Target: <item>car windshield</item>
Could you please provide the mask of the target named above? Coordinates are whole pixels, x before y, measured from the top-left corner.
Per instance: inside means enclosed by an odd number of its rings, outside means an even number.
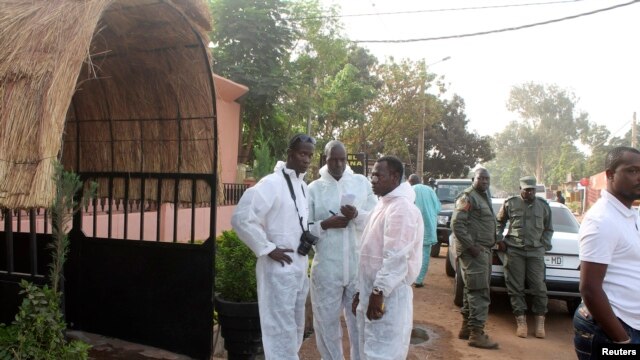
[[[552,222],[554,231],[559,232],[574,233],[578,233],[579,229],[579,224],[575,217],[570,211],[569,209],[561,207],[551,207],[552,215]],[[497,215],[502,205],[502,202],[498,203],[494,203],[492,204],[495,214]],[[508,229],[508,223],[507,226]]]
[[[437,186],[436,193],[440,202],[444,203],[449,202],[447,203],[452,203],[456,201],[457,196],[469,186],[469,184],[464,184],[438,184]]]
[[[557,207],[552,207],[552,219],[554,231],[560,232],[573,233],[578,233],[579,229],[579,223],[573,215],[567,208]]]

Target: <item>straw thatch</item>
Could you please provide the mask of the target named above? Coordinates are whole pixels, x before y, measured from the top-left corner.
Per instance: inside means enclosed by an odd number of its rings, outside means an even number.
[[[0,208],[23,208],[47,206],[53,198],[53,163],[59,157],[66,169],[82,172],[149,172],[214,174],[213,156],[215,147],[215,102],[206,31],[209,27],[208,9],[202,0],[0,0]],[[180,201],[191,201],[191,184],[180,184]],[[173,185],[169,183],[163,185],[163,199],[173,201]],[[208,186],[199,182],[198,201],[206,201]],[[155,184],[147,183],[145,198],[155,198]],[[115,197],[123,196],[123,181],[115,181]],[[133,181],[130,188],[132,199],[141,197],[137,186]],[[106,196],[106,186],[101,186],[100,196]]]

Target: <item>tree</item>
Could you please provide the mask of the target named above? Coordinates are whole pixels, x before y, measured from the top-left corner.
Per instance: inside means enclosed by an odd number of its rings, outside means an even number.
[[[214,44],[213,54],[214,64],[214,72],[249,87],[249,91],[243,100],[243,142],[239,157],[243,163],[249,160],[258,128],[271,133],[281,133],[283,125],[275,114],[275,107],[289,79],[284,72],[285,66],[288,61],[294,37],[294,31],[287,19],[288,12],[287,3],[281,0],[209,0],[214,25],[211,37]]]
[[[507,109],[520,115],[522,121],[510,123],[517,135],[517,139],[501,138],[506,143],[500,143],[498,151],[507,151],[514,152],[521,162],[526,174],[534,174],[541,182],[546,180],[545,171],[549,166],[559,147],[566,143],[572,144],[579,137],[581,129],[585,126],[587,115],[577,111],[575,104],[577,100],[573,94],[555,85],[543,85],[530,82],[512,88],[507,105]]]
[[[610,136],[610,132],[606,126],[592,124],[586,130],[581,133],[581,142],[589,147],[590,153],[585,162],[584,167],[584,172],[576,176],[578,178],[595,174],[604,171],[604,162],[606,154],[612,146],[608,145]],[[612,138],[611,142],[616,143],[618,138]]]
[[[492,160],[494,156],[489,136],[480,136],[476,133],[468,131],[467,126],[469,121],[466,116],[464,100],[459,95],[454,95],[452,99],[441,102],[442,110],[442,116],[428,127],[425,143],[428,144],[425,156],[425,175],[429,177],[440,178],[438,177],[453,178],[466,176],[474,165]]]
[[[440,109],[434,96],[426,93],[436,76],[427,72],[422,62],[415,62],[405,59],[397,63],[391,58],[377,67],[374,72],[380,78],[380,86],[378,96],[372,104],[370,113],[367,120],[362,129],[363,137],[367,140],[360,146],[371,156],[378,156],[384,154],[394,154],[415,168],[418,134],[422,127],[422,121],[426,120],[427,124],[440,117]]]
[[[576,109],[577,100],[575,95],[554,85],[547,86],[531,83],[512,88],[511,95],[507,106],[510,110],[515,111],[523,118],[518,121],[513,121],[501,132],[495,135],[493,142],[496,150],[496,159],[487,165],[493,176],[493,185],[510,193],[516,192],[518,188],[518,177],[535,174],[539,182],[549,184],[563,184],[569,174],[573,180],[598,173],[604,170],[604,157],[611,148],[625,141],[617,137],[611,138],[609,130],[603,125],[598,125],[588,120],[588,115]]]
[[[284,110],[293,123],[298,122],[300,128],[305,130],[309,127],[309,131],[318,141],[320,145],[336,137],[344,141],[346,131],[363,124],[368,105],[376,95],[377,79],[370,72],[378,61],[367,50],[352,44],[342,35],[342,27],[337,18],[326,15],[337,15],[336,7],[322,8],[317,0],[295,1],[292,6],[298,37],[288,72],[292,79],[283,99]],[[304,119],[304,123],[297,120]]]

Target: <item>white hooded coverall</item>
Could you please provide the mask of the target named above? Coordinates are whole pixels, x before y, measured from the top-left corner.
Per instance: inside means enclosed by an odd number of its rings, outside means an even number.
[[[318,350],[323,360],[339,360],[344,359],[342,344],[342,328],[339,315],[344,314],[351,344],[350,359],[359,360],[356,319],[351,310],[352,298],[356,292],[357,252],[359,240],[369,214],[377,202],[377,197],[373,194],[370,182],[363,176],[355,173],[347,166],[341,178],[337,180],[329,173],[326,165],[319,170],[320,178],[309,185],[309,211],[310,231],[319,238],[315,251],[311,271],[311,297],[313,309],[313,320]],[[349,222],[346,228],[334,228],[323,230],[320,224],[324,220],[340,212],[341,199],[344,194],[354,194],[356,199],[352,205],[358,209],[358,216]]]
[[[308,256],[302,256],[296,252],[302,232],[295,206],[282,170],[289,174],[295,193],[297,206],[303,219],[302,224],[307,224],[308,214],[307,185],[303,182],[304,173],[297,176],[294,170],[286,168],[286,164],[280,160],[275,166],[274,173],[265,177],[244,193],[237,206],[231,220],[233,228],[244,243],[248,245],[258,258],[256,266],[257,286],[262,338],[266,359],[271,360],[298,359],[298,353],[302,343],[304,327],[305,303],[309,287],[307,272],[308,266]],[[277,247],[293,249],[293,252],[287,253],[293,260],[291,264],[282,265],[267,255]]]
[[[421,214],[418,208],[414,205],[415,193],[406,181],[381,198],[370,215],[361,240],[358,280],[359,302],[357,313],[360,353],[362,359],[392,359],[405,360],[408,352],[413,321],[413,291],[411,287],[420,270],[422,262],[423,234],[424,228]],[[384,298],[384,316],[377,320],[368,320],[366,314],[370,295],[374,287],[381,288]]]

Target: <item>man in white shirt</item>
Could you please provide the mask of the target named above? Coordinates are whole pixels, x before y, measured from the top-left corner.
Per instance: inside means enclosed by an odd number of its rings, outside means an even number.
[[[352,304],[352,311],[356,313],[358,329],[360,355],[362,359],[405,360],[408,352],[413,319],[413,290],[411,286],[419,273],[422,263],[423,223],[421,213],[414,203],[415,193],[409,184],[402,181],[404,171],[402,163],[397,157],[386,156],[377,160],[374,166],[371,179],[373,192],[380,197],[378,202],[370,216],[361,239],[357,292]]]
[[[634,201],[640,199],[640,150],[628,147],[616,147],[608,153],[605,161],[607,184],[607,188],[601,192],[601,197],[587,213],[584,218],[579,232],[580,280],[580,291],[584,302],[576,311],[573,322],[575,330],[574,345],[579,360],[597,358],[600,345],[615,349],[616,344],[640,343],[640,293],[637,288],[640,283],[640,224],[638,213],[631,207]]]

